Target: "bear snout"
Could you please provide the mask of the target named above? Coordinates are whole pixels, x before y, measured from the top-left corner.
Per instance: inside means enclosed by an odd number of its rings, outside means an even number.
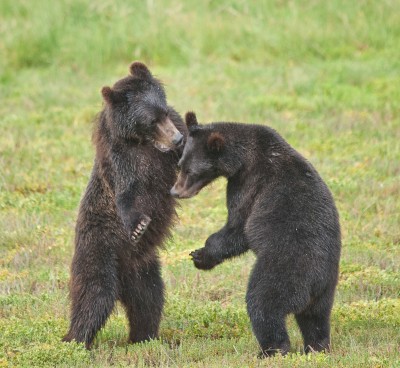
[[[178,145],[182,142],[183,138],[183,136],[179,131],[175,133],[173,137],[172,142],[174,145]]]

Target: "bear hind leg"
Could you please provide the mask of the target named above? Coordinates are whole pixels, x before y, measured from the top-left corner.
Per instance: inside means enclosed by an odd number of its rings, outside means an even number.
[[[103,290],[100,292],[95,293],[94,291],[95,287],[90,287],[79,293],[79,295],[73,295],[72,297],[71,320],[69,332],[64,336],[63,341],[68,342],[75,340],[77,343],[84,342],[87,349],[91,348],[94,339],[97,333],[104,325],[113,309],[115,301],[115,296],[109,290]]]
[[[259,281],[265,276],[264,268],[262,260],[257,260],[250,277],[246,298],[247,309],[254,333],[261,349],[260,357],[265,357],[272,356],[279,352],[283,355],[287,354],[290,349],[290,342],[286,327],[286,315],[277,303],[275,299],[270,297],[270,294],[264,283]]]
[[[121,301],[124,306],[129,322],[130,327],[129,342],[134,343],[156,339],[158,335],[159,326],[161,319],[164,302],[164,287],[158,263],[153,264],[145,267],[137,273],[129,276],[125,275],[123,282],[122,290]]]
[[[314,303],[304,311],[295,315],[296,320],[302,334],[304,342],[304,353],[325,351],[330,352],[330,314],[332,306],[332,300],[331,296],[326,298],[321,298],[318,302]]]
[[[282,316],[272,315],[268,315],[268,311],[265,311],[265,313],[261,312],[257,317],[258,312],[254,313],[249,312],[250,319],[252,324],[252,328],[261,349],[259,356],[260,358],[273,356],[278,353],[285,355],[290,351],[290,342],[285,323],[285,318]]]

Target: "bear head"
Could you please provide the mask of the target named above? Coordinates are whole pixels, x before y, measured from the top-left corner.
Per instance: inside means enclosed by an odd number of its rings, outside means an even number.
[[[188,128],[189,134],[184,148],[182,157],[179,162],[180,172],[177,180],[174,186],[171,190],[171,195],[180,198],[189,198],[194,196],[204,187],[218,177],[227,174],[226,167],[226,148],[224,133],[216,129],[216,125],[200,126],[197,121],[196,115],[192,112],[188,112],[185,117],[186,124]]]
[[[183,137],[171,120],[169,116],[169,109],[167,104],[165,92],[160,81],[155,79],[145,64],[138,62],[133,62],[130,67],[130,75],[116,82],[112,88],[107,86],[102,88],[102,95],[105,102],[105,111],[107,118],[107,123],[114,139],[120,139],[136,141],[144,144],[151,143],[157,148],[162,151],[168,151],[174,148],[182,142]]]

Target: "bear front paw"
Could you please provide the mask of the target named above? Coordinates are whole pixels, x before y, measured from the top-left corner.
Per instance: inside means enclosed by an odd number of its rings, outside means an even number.
[[[215,261],[208,253],[206,249],[207,248],[202,247],[204,248],[198,249],[190,253],[190,257],[191,256],[193,261],[196,268],[204,270],[209,270],[216,266],[219,262]]]
[[[131,236],[131,240],[136,244],[141,238],[145,232],[151,221],[150,217],[146,216],[147,215],[142,215],[140,220],[138,224],[132,232]]]

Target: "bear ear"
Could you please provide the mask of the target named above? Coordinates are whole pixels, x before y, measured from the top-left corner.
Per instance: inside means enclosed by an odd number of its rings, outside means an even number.
[[[152,75],[146,65],[140,62],[133,62],[130,66],[130,72],[132,76],[142,79],[151,79],[152,77]]]
[[[207,140],[207,145],[208,149],[212,152],[216,152],[217,153],[221,152],[224,146],[225,142],[225,140],[221,133],[217,132],[212,132],[209,136]]]
[[[110,87],[106,86],[104,87],[103,87],[101,91],[103,98],[107,103],[111,104],[113,101],[113,91]]]
[[[185,116],[185,121],[188,129],[190,130],[194,130],[194,128],[198,126],[198,123],[197,118],[195,113],[190,111],[191,112],[187,112]]]
[[[102,88],[101,92],[104,100],[109,104],[111,104],[119,102],[123,100],[124,98],[124,93],[122,92],[116,91],[111,88],[107,86],[106,86]]]

